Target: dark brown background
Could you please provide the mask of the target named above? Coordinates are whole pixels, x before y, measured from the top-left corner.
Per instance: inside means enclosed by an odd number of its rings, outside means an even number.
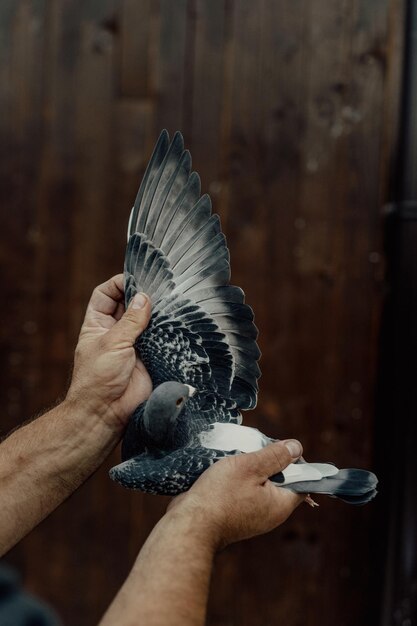
[[[300,437],[310,460],[334,460],[340,465],[372,467],[374,454],[375,394],[380,317],[384,291],[381,206],[386,202],[391,163],[395,152],[402,51],[403,0],[9,0],[0,1],[0,146],[2,309],[1,329],[4,351],[1,373],[2,432],[53,403],[65,391],[75,341],[92,287],[122,269],[127,217],[154,141],[162,128],[182,130],[196,167],[221,219],[231,249],[233,282],[242,286],[255,310],[263,358],[259,406],[246,420],[271,435]],[[375,504],[357,509],[322,497],[320,510],[300,509],[284,527],[267,536],[228,549],[217,559],[208,614],[210,626],[343,625],[373,624],[379,603],[376,566],[371,553],[371,539],[376,530]],[[21,569],[27,586],[55,606],[66,624],[95,624],[123,580],[144,539],[166,506],[166,500],[125,491],[108,480],[107,470],[118,458],[118,451],[92,479],[11,553],[8,560]]]

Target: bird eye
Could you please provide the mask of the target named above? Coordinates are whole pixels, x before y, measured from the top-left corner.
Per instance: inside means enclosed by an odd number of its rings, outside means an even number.
[[[180,398],[176,401],[176,405],[179,406],[181,405],[184,399],[182,396],[181,398]]]

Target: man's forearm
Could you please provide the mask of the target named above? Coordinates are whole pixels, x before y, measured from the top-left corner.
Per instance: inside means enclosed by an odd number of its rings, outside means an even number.
[[[142,549],[126,581],[99,626],[131,626],[139,624],[150,626],[200,626],[204,625],[210,578],[215,549],[209,534],[205,532],[203,519],[176,511],[167,513],[153,530]]]
[[[2,500],[0,510],[0,554],[4,554],[64,500],[96,469],[117,443],[121,433],[111,429],[99,416],[88,414],[74,403],[64,402],[35,420],[11,434],[0,446],[0,491]]]

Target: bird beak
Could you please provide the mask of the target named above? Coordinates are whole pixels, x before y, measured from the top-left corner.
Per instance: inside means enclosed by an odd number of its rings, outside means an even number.
[[[189,391],[189,397],[191,397],[196,393],[197,389],[191,385],[185,384]]]

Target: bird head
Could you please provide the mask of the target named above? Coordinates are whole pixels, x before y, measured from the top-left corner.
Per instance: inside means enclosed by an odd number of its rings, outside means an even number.
[[[154,444],[161,447],[168,443],[178,417],[184,408],[189,398],[193,396],[196,391],[196,389],[190,385],[181,383],[176,381],[169,381],[161,384],[155,388],[148,400],[145,407],[143,417],[143,425],[147,433]]]

